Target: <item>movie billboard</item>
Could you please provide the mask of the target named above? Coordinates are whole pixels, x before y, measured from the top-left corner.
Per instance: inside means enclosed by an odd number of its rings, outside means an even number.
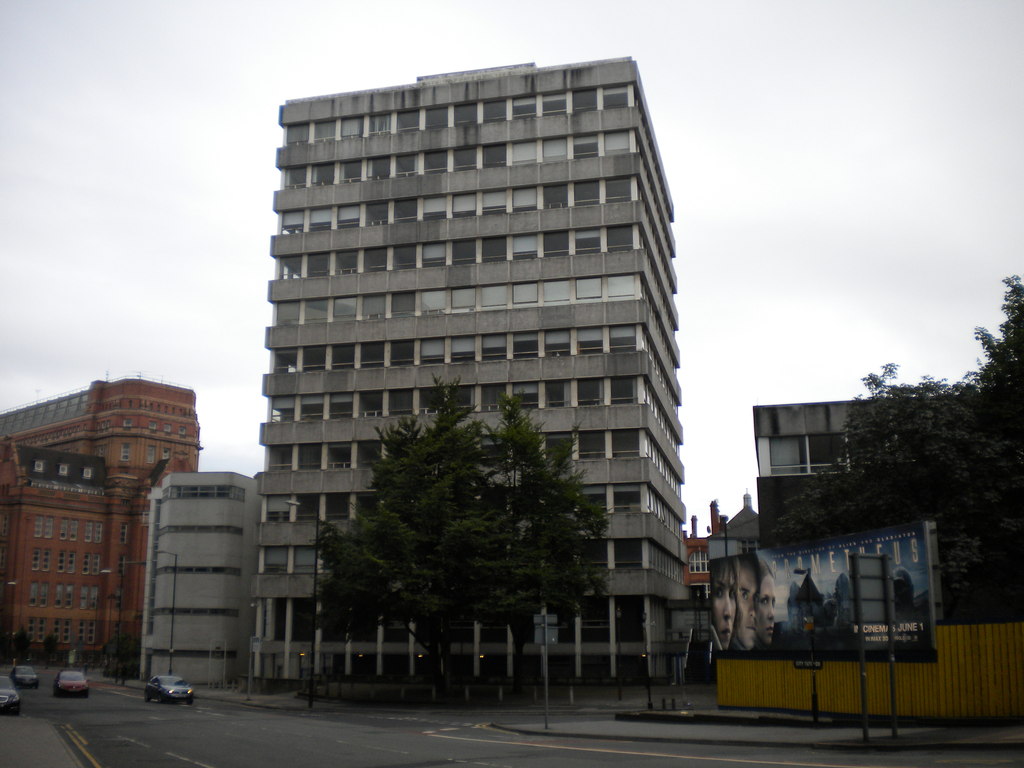
[[[939,603],[936,574],[935,523],[920,522],[911,524],[714,559],[710,561],[710,600],[712,637],[716,649],[735,651],[809,650],[813,642],[816,651],[857,651],[860,627],[856,625],[851,566],[852,554],[888,555],[893,580],[894,596],[893,632],[897,649],[934,649],[934,623]],[[883,650],[887,644],[888,625],[875,617],[865,617],[863,628],[867,650]]]

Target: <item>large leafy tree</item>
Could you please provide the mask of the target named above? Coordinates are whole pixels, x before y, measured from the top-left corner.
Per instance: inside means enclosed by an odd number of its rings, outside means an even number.
[[[1024,585],[1020,541],[1024,526],[1024,463],[1022,449],[1022,335],[1024,331],[1024,296],[1019,278],[1007,278],[1006,319],[1000,339],[979,328],[976,333],[989,359],[980,371],[955,384],[926,378],[917,384],[896,383],[897,366],[889,365],[864,380],[869,393],[852,409],[846,428],[845,454],[832,470],[815,476],[778,524],[775,535],[780,542],[792,542],[925,519],[937,521],[946,613],[964,618],[1024,616]]]
[[[575,616],[585,596],[602,593],[606,571],[589,558],[588,542],[602,538],[607,527],[605,510],[589,501],[583,493],[583,477],[572,461],[573,439],[566,439],[547,446],[544,435],[516,398],[503,398],[500,404],[500,421],[488,431],[492,450],[491,467],[486,501],[497,523],[501,549],[497,564],[497,577],[487,606],[490,618],[507,624],[511,630],[514,653],[514,689],[521,688],[523,652],[526,642],[532,642],[533,618],[544,606],[552,613]]]
[[[481,450],[481,426],[468,418],[468,409],[458,406],[456,384],[437,383],[433,395],[434,417],[426,425],[412,416],[380,431],[383,454],[373,471],[374,506],[361,512],[348,531],[325,528],[320,547],[327,571],[322,593],[326,620],[348,632],[374,627],[381,621],[401,621],[425,649],[437,688],[444,690],[448,682],[451,621],[472,615],[483,599],[494,572],[494,524],[482,501],[485,478]]]

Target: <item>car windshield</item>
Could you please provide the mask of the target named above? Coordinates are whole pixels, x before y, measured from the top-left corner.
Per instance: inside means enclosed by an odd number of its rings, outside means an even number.
[[[74,681],[82,681],[85,679],[83,673],[78,671],[63,671],[59,673],[61,680]]]
[[[178,677],[163,676],[157,679],[161,685],[178,687],[183,686],[188,687],[189,684],[183,679]]]
[[[34,668],[30,666],[16,666],[15,669],[16,674],[24,674],[26,675],[30,674],[34,674]]]

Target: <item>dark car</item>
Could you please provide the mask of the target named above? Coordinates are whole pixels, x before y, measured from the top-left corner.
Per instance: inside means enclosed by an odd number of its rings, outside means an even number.
[[[155,676],[147,682],[144,692],[145,701],[155,700],[160,702],[183,701],[190,705],[194,703],[193,687],[186,681],[178,676],[165,675],[163,676]]]
[[[20,696],[17,690],[12,687],[0,687],[0,714],[5,714],[20,715]]]
[[[39,679],[33,667],[25,665],[17,665],[13,667],[9,676],[15,688],[39,688]]]
[[[62,669],[55,675],[53,686],[53,696],[66,695],[76,695],[84,697],[89,697],[89,684],[83,672],[79,670],[69,669]]]

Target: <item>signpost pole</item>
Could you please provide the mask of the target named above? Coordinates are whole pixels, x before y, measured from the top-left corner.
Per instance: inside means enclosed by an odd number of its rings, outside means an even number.
[[[885,554],[882,558],[882,563],[885,593],[885,619],[887,626],[887,645],[889,668],[891,732],[893,738],[898,738],[896,687],[895,649],[894,626],[895,622],[894,585],[890,557]]]
[[[855,623],[858,631],[858,650],[862,727],[862,738],[866,744],[869,740],[868,709],[866,661],[862,597],[862,588],[860,576],[861,568],[860,555],[854,552],[851,556],[851,572],[854,596]]]

